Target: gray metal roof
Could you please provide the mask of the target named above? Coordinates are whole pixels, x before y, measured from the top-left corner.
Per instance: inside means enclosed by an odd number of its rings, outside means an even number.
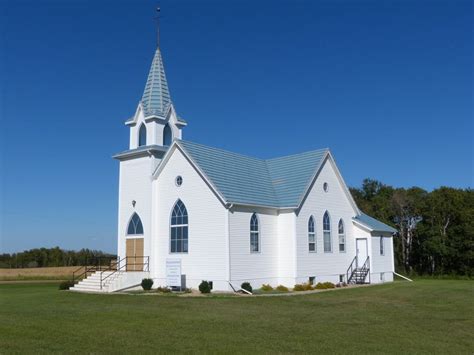
[[[360,213],[362,214],[353,218],[353,219],[368,228],[374,232],[382,232],[395,233],[398,231],[397,230],[390,226],[366,214],[362,213]]]
[[[154,56],[147,80],[144,92],[141,101],[145,115],[146,116],[155,115],[164,117],[171,103],[171,99],[165,73],[160,49],[157,48]]]
[[[297,207],[316,172],[319,168],[328,150],[324,149],[278,158],[265,160],[251,157],[187,141],[179,140],[179,145],[184,149],[203,172],[227,202],[237,204],[275,207],[279,208],[286,207]]]

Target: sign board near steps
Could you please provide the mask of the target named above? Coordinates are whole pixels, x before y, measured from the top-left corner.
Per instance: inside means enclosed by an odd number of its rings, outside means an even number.
[[[180,287],[181,289],[181,260],[179,259],[166,259],[166,282],[168,287]]]

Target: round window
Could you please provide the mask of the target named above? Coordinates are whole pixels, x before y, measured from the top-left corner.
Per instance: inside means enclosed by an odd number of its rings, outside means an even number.
[[[323,190],[326,192],[328,192],[328,183],[326,182],[324,182],[323,186]]]
[[[177,176],[175,180],[176,187],[177,185],[178,187],[182,185],[183,181],[183,178],[181,176]]]

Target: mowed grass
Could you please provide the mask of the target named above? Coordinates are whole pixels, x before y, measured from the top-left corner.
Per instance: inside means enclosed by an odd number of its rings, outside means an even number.
[[[474,350],[474,285],[472,281],[421,280],[412,283],[400,282],[376,286],[340,290],[307,295],[268,297],[235,297],[231,296],[187,297],[148,295],[104,295],[80,294],[57,290],[57,284],[0,284],[0,353],[36,353],[40,352],[83,353],[230,352],[283,353],[306,352],[333,353],[407,353],[472,354]]]

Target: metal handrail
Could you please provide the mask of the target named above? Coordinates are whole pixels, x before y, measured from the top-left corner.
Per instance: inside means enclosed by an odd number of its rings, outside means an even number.
[[[109,271],[111,270],[107,270],[101,271],[100,276],[100,289],[102,290],[103,286],[103,282],[110,277],[122,269],[132,265],[134,266],[139,265],[146,266],[146,270],[141,270],[144,271],[149,272],[149,256],[136,256],[130,257],[126,256],[118,262],[117,268],[111,273],[104,278],[103,279],[103,274],[105,271]],[[146,257],[146,262],[138,263],[136,263],[136,258],[142,258],[144,261]],[[128,260],[128,258],[134,258],[135,263],[130,263],[129,265]],[[122,263],[125,259],[125,264],[124,262],[122,266]]]
[[[357,254],[352,261],[346,272],[346,282],[348,283],[350,282],[350,278],[352,278],[352,275],[354,271],[354,262],[357,266]]]
[[[87,274],[93,272],[97,271],[101,271],[103,269],[102,260],[107,260],[109,263],[108,269],[110,266],[111,262],[112,264],[113,258],[107,257],[96,257],[91,260],[90,261],[86,259],[86,261],[85,265],[81,266],[77,269],[73,271],[72,280],[75,284],[75,281],[79,279],[83,276],[85,275],[87,278]],[[77,273],[82,270],[83,269],[85,270],[79,274]],[[89,265],[92,264],[96,264],[98,261],[98,265]]]

